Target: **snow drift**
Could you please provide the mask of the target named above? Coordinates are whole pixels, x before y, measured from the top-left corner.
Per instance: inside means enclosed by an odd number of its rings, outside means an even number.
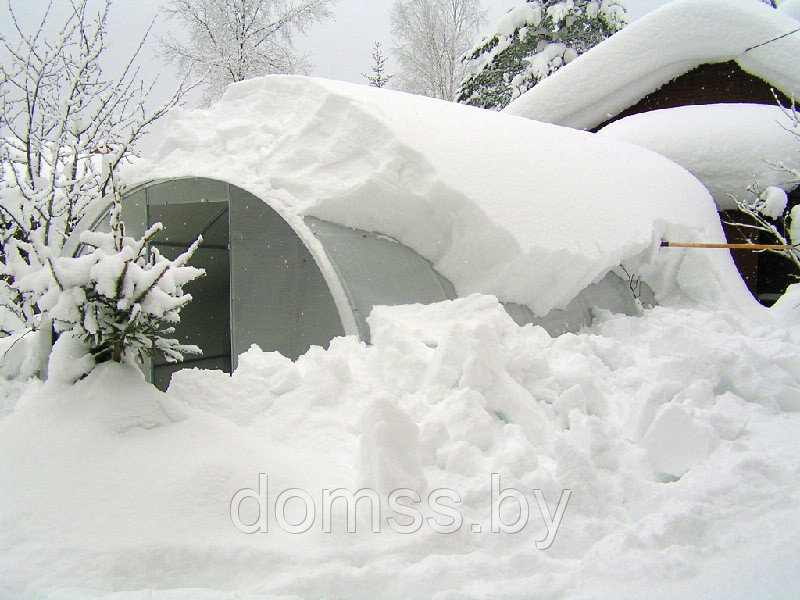
[[[236,373],[188,370],[177,373],[167,394],[154,390],[131,367],[105,364],[73,387],[53,382],[29,385],[0,422],[0,597],[17,599],[210,600],[297,598],[434,599],[597,597],[680,597],[792,598],[799,584],[800,464],[800,331],[795,316],[783,322],[760,312],[756,320],[724,311],[656,308],[639,317],[602,315],[588,332],[551,337],[540,327],[517,327],[494,298],[476,295],[436,304],[375,308],[370,318],[374,345],[368,346],[351,337],[337,338],[326,351],[317,346],[296,361],[254,348],[243,355]],[[355,490],[365,486],[382,493],[381,533],[371,533],[369,511],[359,511],[357,533],[347,533],[344,512],[334,512],[332,532],[323,534],[320,513],[307,533],[290,535],[275,524],[273,507],[280,491],[298,487],[319,502],[323,488]],[[412,535],[395,534],[386,523],[386,490],[408,486],[424,497],[438,487],[457,491],[463,527],[447,535],[425,526]],[[490,532],[490,476],[499,473],[502,487],[520,490],[531,502],[529,525],[516,534]],[[236,490],[258,487],[258,473],[269,475],[269,531],[247,535],[233,527],[229,507]],[[532,497],[540,489],[552,514],[564,488],[572,492],[552,547],[541,550],[545,527]]]
[[[751,301],[727,253],[695,254],[658,250],[660,238],[713,242],[725,241],[714,205],[704,187],[686,171],[656,154],[616,140],[451,103],[364,86],[300,77],[272,76],[231,85],[220,103],[206,110],[173,111],[166,125],[165,141],[157,152],[125,175],[129,182],[184,176],[203,176],[230,182],[266,200],[296,227],[303,227],[301,217],[308,215],[395,238],[424,256],[453,284],[459,296],[479,292],[529,306],[538,317],[568,304],[581,290],[621,264],[646,279],[661,300],[671,297],[745,305]]]

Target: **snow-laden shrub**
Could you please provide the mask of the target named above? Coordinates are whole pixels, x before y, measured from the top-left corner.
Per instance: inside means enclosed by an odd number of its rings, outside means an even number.
[[[10,281],[9,287],[24,300],[23,305],[37,307],[40,328],[51,327],[65,340],[82,342],[95,363],[112,360],[130,362],[156,351],[172,363],[181,360],[184,353],[201,353],[196,346],[184,345],[170,336],[179,320],[180,311],[192,298],[183,292],[183,286],[203,274],[203,270],[186,265],[202,239],[198,238],[186,251],[174,260],[165,259],[155,248],[148,248],[148,243],[162,227],[160,223],[153,226],[139,239],[125,237],[118,201],[111,210],[112,233],[86,231],[80,236],[85,251],[78,257],[56,256],[44,242],[42,232],[35,232],[30,242],[15,240],[7,244],[5,269]]]
[[[153,85],[140,78],[139,59],[149,32],[149,28],[116,73],[107,69],[110,42],[108,29],[112,0],[70,0],[57,10],[47,7],[37,19],[17,18],[11,2],[8,6],[9,22],[17,26],[5,28],[0,35],[0,264],[0,335],[7,337],[39,329],[39,309],[28,304],[9,286],[13,281],[6,264],[6,248],[14,241],[45,245],[57,257],[67,240],[86,218],[104,205],[104,197],[111,193],[118,168],[133,156],[138,142],[156,121],[178,104],[187,87],[185,79],[163,105],[147,101]],[[31,2],[14,2],[30,18],[33,7]],[[35,26],[29,30],[24,26],[27,21]]]
[[[748,189],[749,195],[741,198],[733,197],[739,211],[750,218],[745,222],[735,219],[727,221],[746,233],[749,240],[754,243],[774,244],[788,247],[783,249],[767,250],[783,256],[792,263],[793,278],[798,279],[796,273],[800,271],[800,205],[791,205],[785,190],[776,186],[763,187],[757,181]],[[787,128],[800,144],[800,110],[793,101],[790,107],[779,105],[790,120],[790,124]],[[790,185],[800,184],[800,171],[782,162],[767,158],[766,162],[788,174]]]

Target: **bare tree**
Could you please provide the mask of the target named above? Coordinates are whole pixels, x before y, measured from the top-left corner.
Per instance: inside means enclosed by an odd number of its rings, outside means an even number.
[[[206,89],[204,101],[209,104],[218,98],[228,84],[271,73],[292,74],[309,72],[309,66],[305,57],[296,54],[291,38],[297,33],[302,33],[313,23],[331,16],[331,9],[336,0],[170,0],[164,11],[181,23],[189,37],[185,43],[171,36],[161,39],[165,61],[176,64],[180,71],[199,78]]]
[[[374,42],[372,56],[373,60],[373,64],[371,68],[372,74],[362,74],[367,80],[371,86],[380,88],[385,86],[393,76],[385,74],[385,64],[387,59],[381,51],[381,45],[379,41]]]
[[[460,59],[469,50],[477,38],[485,16],[479,0],[395,0],[391,10],[392,33],[395,41],[395,51],[400,67],[398,75],[399,87],[406,91],[451,101],[455,99],[460,84],[467,74],[467,67]]]
[[[11,267],[10,261],[14,256],[28,258],[30,252],[41,250],[57,257],[66,240],[94,205],[105,202],[104,197],[114,183],[114,175],[121,163],[132,155],[134,146],[151,124],[177,104],[185,90],[182,84],[171,98],[159,106],[149,109],[145,102],[153,86],[142,81],[135,63],[147,37],[148,29],[120,73],[108,78],[102,67],[104,52],[108,48],[107,25],[112,0],[104,0],[98,13],[89,15],[86,0],[73,0],[67,17],[56,29],[51,22],[52,0],[32,33],[24,32],[11,5],[12,35],[0,35],[0,192],[0,328],[4,332],[39,326],[40,307],[35,293],[24,301],[14,279],[28,276],[28,287],[35,284],[36,273],[24,273]]]

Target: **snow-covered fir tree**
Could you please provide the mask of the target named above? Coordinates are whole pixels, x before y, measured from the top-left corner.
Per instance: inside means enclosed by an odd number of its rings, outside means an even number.
[[[387,58],[381,53],[381,43],[377,41],[374,43],[372,55],[373,63],[371,69],[371,74],[362,74],[367,80],[371,86],[380,88],[385,86],[393,76],[385,74],[385,65]]]
[[[493,32],[465,55],[463,59],[471,65],[470,75],[463,80],[458,95],[458,102],[498,110],[504,108],[508,103],[560,68],[622,28],[626,23],[625,8],[616,0],[528,0],[513,8],[500,19]]]
[[[5,272],[11,276],[11,288],[30,305],[35,305],[42,316],[60,336],[55,345],[77,345],[83,350],[74,354],[77,359],[89,356],[88,366],[105,361],[131,362],[157,351],[170,362],[180,361],[184,353],[200,353],[199,348],[182,344],[171,336],[182,309],[192,298],[183,292],[183,286],[203,274],[203,270],[188,266],[187,262],[201,242],[201,237],[175,260],[168,260],[147,244],[161,228],[161,223],[153,225],[139,240],[125,236],[120,216],[120,203],[116,200],[110,213],[111,233],[87,231],[80,235],[84,250],[78,257],[59,256],[44,243],[44,230],[38,230],[29,241],[10,240],[6,248]]]

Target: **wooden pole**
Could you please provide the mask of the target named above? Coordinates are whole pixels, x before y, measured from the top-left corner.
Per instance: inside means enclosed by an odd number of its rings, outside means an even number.
[[[796,247],[792,245],[778,244],[760,244],[738,243],[731,244],[707,243],[691,243],[673,242],[662,240],[661,245],[663,247],[698,248],[715,249],[733,249],[756,250],[790,250]]]

